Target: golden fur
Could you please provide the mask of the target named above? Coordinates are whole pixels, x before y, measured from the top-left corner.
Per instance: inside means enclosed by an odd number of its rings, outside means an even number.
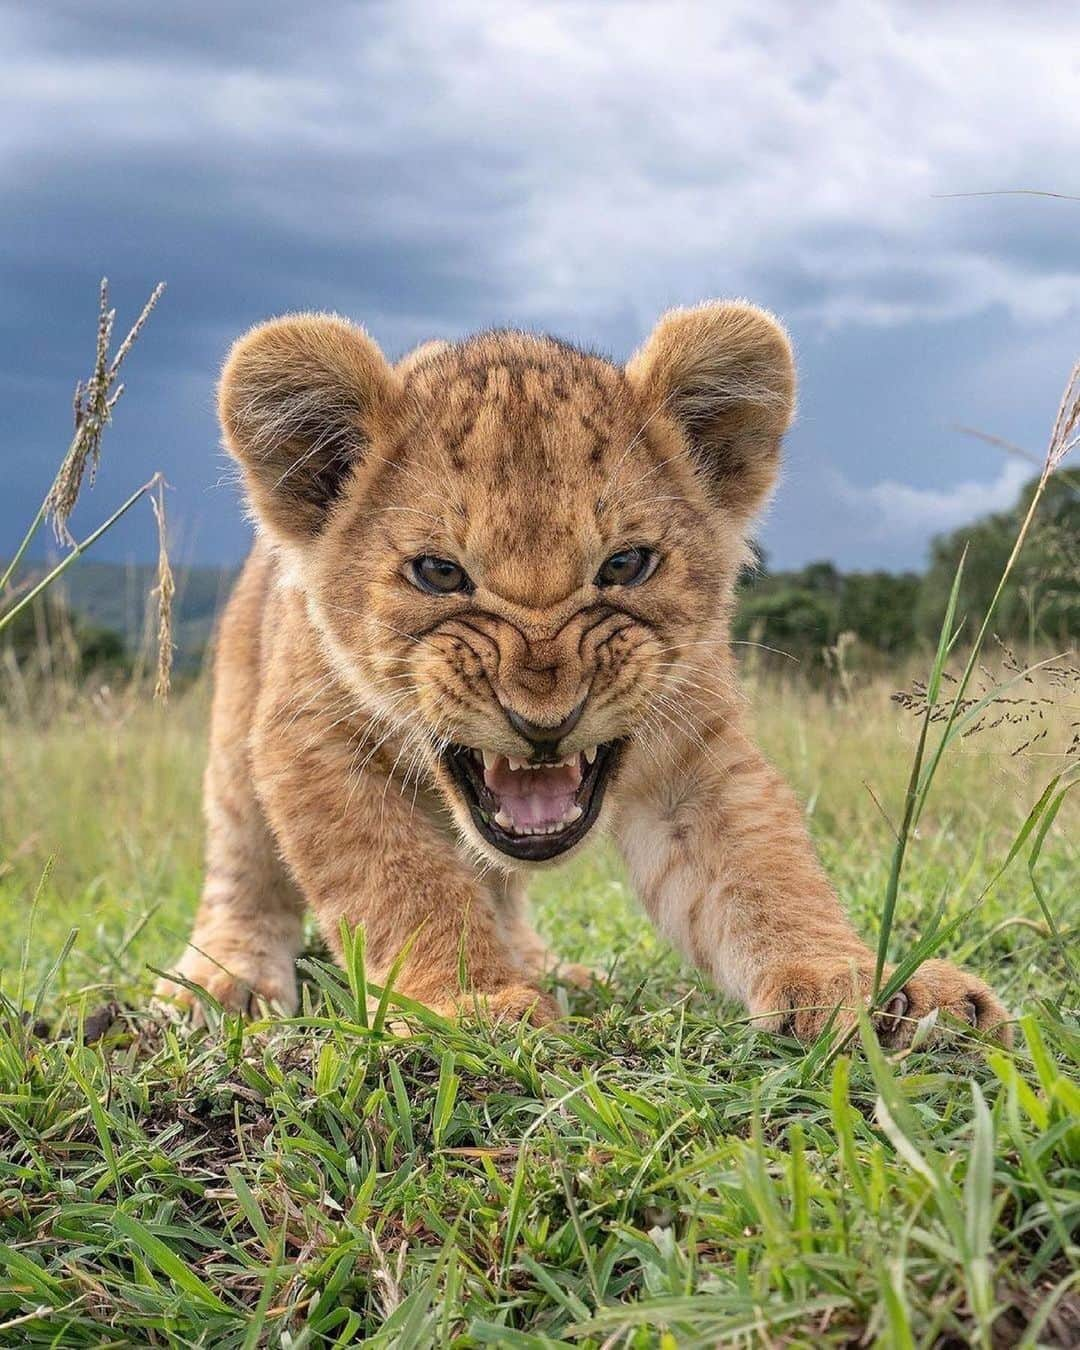
[[[236,343],[221,378],[220,411],[227,446],[240,465],[260,535],[221,625],[206,795],[208,838],[205,895],[180,971],[231,1006],[246,1008],[255,996],[290,1010],[297,1003],[293,966],[306,902],[336,953],[342,921],[364,927],[371,978],[379,982],[405,944],[414,939],[397,984],[402,993],[447,1011],[481,1000],[494,1015],[550,1019],[556,1009],[540,978],[558,964],[529,925],[523,887],[533,863],[510,858],[481,833],[442,752],[450,746],[527,759],[536,747],[511,724],[510,712],[544,730],[577,716],[557,748],[582,770],[586,747],[619,746],[592,834],[612,832],[651,920],[724,990],[767,1023],[813,1037],[838,1003],[869,992],[874,960],[852,929],[812,852],[798,803],[749,738],[728,637],[735,579],[747,555],[744,533],[775,481],[781,438],[793,415],[795,376],[790,344],[774,318],[745,303],[715,303],[667,314],[625,369],[548,338],[498,331],[457,344],[429,343],[393,368],[363,331],[334,316],[296,315],[260,326]],[[882,1019],[883,1035],[897,1043],[933,1007],[994,1028],[1007,1014],[983,982],[942,962],[926,962]],[[476,590],[432,595],[416,587],[411,560],[427,556],[460,563]],[[656,570],[643,584],[599,587],[598,570],[613,551],[648,549]],[[160,992],[185,999],[186,991],[165,981]]]

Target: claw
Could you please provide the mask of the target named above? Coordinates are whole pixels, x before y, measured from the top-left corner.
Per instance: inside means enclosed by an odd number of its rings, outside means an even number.
[[[894,1034],[899,1028],[901,1020],[907,1012],[910,1002],[907,993],[901,988],[889,1001],[883,1010],[881,1016],[881,1029],[889,1034]]]
[[[890,1001],[885,1010],[885,1014],[890,1017],[896,1019],[903,1017],[909,1006],[909,1000],[905,990],[899,990]]]

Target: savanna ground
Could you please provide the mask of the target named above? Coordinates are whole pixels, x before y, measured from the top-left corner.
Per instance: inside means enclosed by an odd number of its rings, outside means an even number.
[[[1041,685],[1048,736],[1014,755],[1038,723],[993,727],[951,746],[911,845],[890,941],[894,958],[911,949],[942,905],[946,921],[965,914],[941,951],[988,977],[1019,1018],[1013,1050],[992,1049],[957,1031],[950,1043],[886,1057],[871,1038],[809,1048],[755,1031],[656,939],[603,850],[535,885],[540,926],[565,956],[597,965],[609,982],[566,994],[568,1018],[553,1030],[451,1025],[417,1012],[409,1040],[387,1034],[368,1008],[359,964],[343,973],[309,956],[301,1016],[246,1025],[227,1017],[196,1033],[147,1012],[150,967],[167,967],[185,940],[200,886],[199,788],[207,697],[201,682],[161,710],[123,690],[0,708],[0,966],[5,997],[0,1050],[0,1345],[390,1346],[1075,1345],[1080,1341],[1080,1143],[1075,966],[1078,810],[1066,797],[1039,850],[1036,827],[998,875],[1078,721],[1075,692]],[[868,939],[875,941],[918,720],[889,699],[899,680],[809,682],[752,678],[762,742],[798,788],[826,865]]]

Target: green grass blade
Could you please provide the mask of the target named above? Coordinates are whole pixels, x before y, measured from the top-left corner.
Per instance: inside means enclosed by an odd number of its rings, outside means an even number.
[[[877,996],[887,960],[905,858],[914,820],[928,791],[932,778],[923,782],[922,767],[933,708],[939,694],[943,672],[951,640],[966,557],[966,549],[957,567],[939,634],[937,647],[927,687],[926,708],[910,770],[902,819],[894,846],[887,885],[880,917],[873,986],[873,995]]]
[[[151,1265],[168,1278],[173,1285],[193,1298],[204,1308],[220,1313],[229,1313],[229,1306],[166,1243],[142,1223],[123,1211],[117,1210],[113,1218],[114,1227],[133,1243]]]

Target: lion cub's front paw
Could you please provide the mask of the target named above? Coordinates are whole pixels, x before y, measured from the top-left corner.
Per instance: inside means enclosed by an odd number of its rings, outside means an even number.
[[[263,1007],[290,1016],[298,1006],[295,966],[291,957],[261,959],[251,952],[231,953],[215,960],[199,951],[189,950],[176,969],[184,978],[202,987],[227,1010],[252,1017],[260,1016]],[[189,1010],[195,1024],[205,1023],[205,1011],[202,1003],[193,991],[173,980],[161,978],[154,989],[155,999]]]
[[[790,1033],[805,1041],[816,1039],[840,1006],[834,1026],[850,1026],[857,1004],[866,1005],[873,987],[874,961],[870,953],[860,956],[845,953],[832,957],[783,963],[767,972],[757,983],[750,1000],[750,1011],[757,1026]],[[1008,1011],[984,982],[945,961],[929,960],[922,965],[874,1018],[880,1040],[891,1048],[909,1044],[919,1020],[935,1009],[980,1031],[994,1034],[1003,1044],[1011,1044],[1011,1028],[1007,1025]]]

